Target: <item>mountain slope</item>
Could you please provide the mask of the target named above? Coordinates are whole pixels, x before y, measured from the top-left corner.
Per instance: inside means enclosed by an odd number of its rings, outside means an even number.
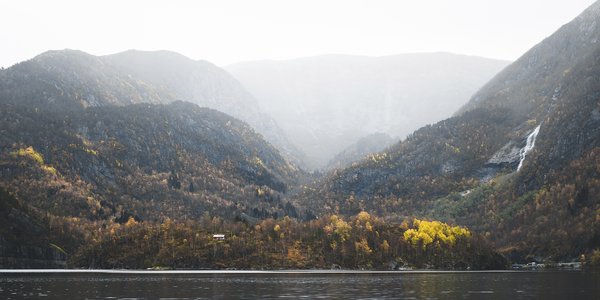
[[[259,110],[255,100],[236,80],[223,70],[205,61],[195,61],[176,53],[166,51],[146,52],[133,50],[108,56],[97,57],[80,51],[70,50],[45,52],[28,61],[20,63],[0,72],[0,97],[4,101],[25,104],[43,109],[59,110],[112,105],[124,105],[140,103],[165,104],[178,100],[184,100],[221,111],[246,121],[275,145],[279,147],[295,161],[299,161],[302,155],[289,142],[273,120]]]
[[[49,51],[39,55],[30,60],[17,64],[0,72],[0,96],[3,102],[11,102],[46,109],[62,110],[67,109],[76,109],[94,106],[117,105],[124,105],[144,102],[149,103],[162,103],[161,97],[163,96],[158,90],[124,74],[119,73],[102,59],[80,51],[70,50]]]
[[[360,164],[334,173],[299,200],[309,207],[317,205],[309,200],[325,198],[327,210],[347,213],[365,208],[390,216],[417,215],[455,221],[490,235],[506,252],[522,259],[571,259],[600,246],[600,163],[600,83],[597,77],[600,72],[600,47],[596,42],[599,35],[600,3],[597,2],[572,21],[529,51],[484,86],[458,114],[451,118],[417,130],[404,141]],[[321,202],[317,211],[323,211]]]
[[[255,98],[234,78],[222,69],[206,61],[194,61],[182,55],[173,52],[165,51],[148,52],[132,50],[103,57],[107,61],[123,73],[129,74],[165,91],[169,95],[163,99],[188,101],[203,106],[219,110],[248,123],[297,164],[302,164],[305,158],[303,153],[290,143],[274,119],[261,110]]]
[[[36,208],[54,215],[82,217],[88,219],[125,219],[129,216],[147,220],[177,219],[198,217],[207,212],[213,215],[234,216],[242,213],[255,214],[276,213],[282,207],[281,196],[297,177],[298,171],[245,123],[214,110],[199,107],[193,104],[178,101],[168,105],[139,104],[120,107],[114,106],[93,107],[73,112],[52,112],[15,104],[1,103],[0,123],[3,130],[0,139],[1,186]]]
[[[482,85],[509,62],[443,53],[407,54],[383,57],[369,57],[345,55],[329,55],[282,61],[261,61],[240,63],[225,67],[256,97],[262,109],[273,117],[296,145],[302,145],[302,149],[313,161],[313,168],[323,168],[331,158],[362,137],[381,131],[393,137],[403,138],[417,128],[450,116]]]

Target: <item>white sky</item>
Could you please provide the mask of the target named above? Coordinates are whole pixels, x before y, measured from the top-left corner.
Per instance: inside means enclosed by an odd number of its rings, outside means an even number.
[[[178,52],[195,59],[205,59],[222,66],[239,61],[263,59],[282,59],[333,53],[378,56],[414,52],[432,52],[441,51],[513,60],[591,5],[595,0],[297,0],[241,0],[185,1],[181,0],[159,1],[105,0],[101,1],[63,0],[1,0],[0,5],[0,66],[6,67],[50,49],[79,49],[95,55],[103,55],[131,49],[150,50],[166,49]]]

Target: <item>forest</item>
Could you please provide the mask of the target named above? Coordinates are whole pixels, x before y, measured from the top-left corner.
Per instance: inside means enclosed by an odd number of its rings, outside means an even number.
[[[266,219],[253,223],[212,217],[207,214],[197,221],[175,221],[168,219],[161,223],[138,222],[131,218],[124,224],[108,223],[85,230],[84,242],[68,259],[69,266],[80,268],[126,268],[141,269],[152,268],[197,269],[324,269],[335,268],[346,269],[387,270],[417,268],[440,269],[505,269],[508,264],[506,259],[494,251],[482,237],[472,234],[468,229],[435,221],[415,220],[403,222],[399,224],[389,223],[366,212],[361,212],[357,215],[346,218],[336,215],[325,216],[316,220],[302,222],[288,217],[277,219]],[[224,234],[224,240],[214,238],[214,234]]]

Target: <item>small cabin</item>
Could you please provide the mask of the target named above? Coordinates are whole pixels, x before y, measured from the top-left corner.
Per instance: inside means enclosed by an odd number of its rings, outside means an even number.
[[[225,240],[225,235],[223,234],[213,234],[213,239],[216,240]]]

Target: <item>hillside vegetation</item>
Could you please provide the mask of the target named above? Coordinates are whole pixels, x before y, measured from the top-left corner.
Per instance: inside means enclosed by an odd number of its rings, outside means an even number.
[[[461,111],[451,118],[417,130],[403,141],[348,168],[330,173],[325,180],[305,187],[304,193],[296,199],[298,203],[316,212],[354,214],[361,209],[390,217],[427,216],[465,225],[488,236],[507,253],[519,259],[575,259],[600,247],[600,195],[598,154],[600,149],[600,83],[596,74],[600,73],[598,38],[600,34],[597,21],[600,16],[600,3],[595,3],[578,17],[533,48],[499,74],[481,89]],[[524,152],[529,142],[532,150]],[[537,129],[540,133],[530,138]]]

